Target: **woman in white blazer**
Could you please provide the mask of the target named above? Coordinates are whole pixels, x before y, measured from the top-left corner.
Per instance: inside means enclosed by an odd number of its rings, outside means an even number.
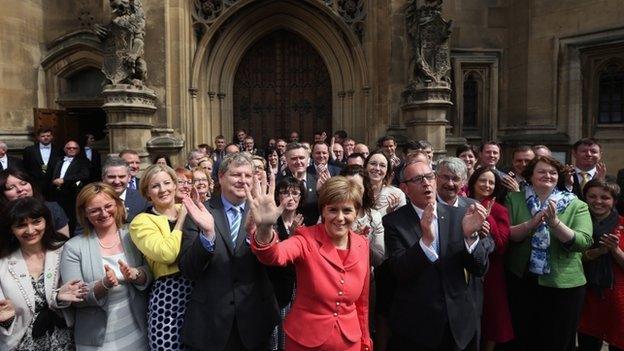
[[[74,346],[71,330],[67,326],[58,309],[69,306],[69,302],[80,302],[86,296],[86,285],[78,280],[70,281],[59,288],[60,275],[59,266],[62,246],[66,238],[54,230],[51,214],[43,202],[33,197],[28,197],[10,202],[2,213],[3,224],[0,230],[0,350],[71,350]]]
[[[152,276],[141,254],[133,244],[124,223],[125,215],[125,207],[111,186],[103,183],[92,183],[85,186],[77,196],[77,219],[85,229],[85,233],[74,237],[66,243],[61,261],[61,274],[63,281],[82,280],[88,284],[88,293],[84,301],[73,304],[74,308],[74,334],[77,350],[129,350],[134,351],[147,350],[147,295]]]

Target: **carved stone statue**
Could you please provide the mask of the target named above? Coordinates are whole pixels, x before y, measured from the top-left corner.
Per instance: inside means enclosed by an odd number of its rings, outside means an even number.
[[[110,0],[110,4],[112,15],[111,23],[105,26],[99,25],[94,25],[93,30],[104,42],[105,54],[102,71],[110,84],[131,84],[138,87],[142,87],[147,76],[147,66],[144,58],[145,16],[142,5],[141,0]]]
[[[451,80],[450,73],[451,69],[450,60],[449,38],[451,33],[451,21],[446,21],[441,17],[442,5],[442,0],[419,0],[425,3],[418,8],[418,0],[408,0],[406,11],[406,23],[413,55],[410,60],[409,70],[410,74],[409,85],[424,86],[437,86],[450,87]]]

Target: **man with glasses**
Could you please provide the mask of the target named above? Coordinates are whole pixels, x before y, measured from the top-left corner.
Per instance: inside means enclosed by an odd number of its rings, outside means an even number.
[[[285,177],[292,177],[302,182],[306,190],[305,201],[302,207],[302,213],[304,216],[304,224],[308,226],[316,224],[320,215],[317,202],[317,189],[320,185],[317,180],[321,178],[315,173],[308,172],[309,157],[309,153],[303,144],[294,142],[287,145],[285,153],[287,168],[281,173],[276,181],[278,183]]]
[[[402,207],[383,217],[386,251],[389,257],[388,266],[396,282],[388,318],[392,336],[387,350],[465,350],[476,345],[478,338],[477,312],[469,286],[466,281],[465,271],[469,272],[468,278],[481,277],[486,271],[488,259],[486,251],[478,232],[482,227],[488,211],[479,204],[474,204],[467,207],[451,207],[438,203],[436,176],[428,162],[408,163],[401,174],[401,188],[411,200],[411,204]]]
[[[76,227],[76,201],[76,197],[80,189],[88,182],[90,174],[89,171],[90,165],[88,159],[81,154],[79,144],[74,140],[69,140],[64,147],[65,156],[61,161],[56,163],[52,173],[52,184],[54,197],[59,204],[64,210],[68,217],[70,234],[73,233]]]
[[[461,159],[454,157],[449,157],[439,160],[436,172],[437,194],[437,201],[452,207],[465,207],[476,201],[466,198],[462,193],[462,189],[466,182],[466,168],[465,164]]]

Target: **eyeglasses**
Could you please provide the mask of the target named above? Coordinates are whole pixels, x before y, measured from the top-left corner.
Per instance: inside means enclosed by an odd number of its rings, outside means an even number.
[[[177,183],[179,185],[192,185],[193,183],[192,181],[180,180],[178,180]]]
[[[459,183],[461,182],[461,178],[457,176],[450,176],[446,174],[438,174],[438,176],[443,182],[447,182],[452,181],[455,183]]]
[[[98,208],[85,208],[85,213],[86,211],[87,216],[97,216],[113,209],[117,205],[114,203],[108,203],[110,204],[106,204],[104,207]]]
[[[422,184],[426,180],[430,182],[434,180],[435,178],[435,174],[436,173],[432,172],[427,174],[422,175],[418,175],[411,178],[403,181],[405,183],[410,183],[410,182],[418,184]]]
[[[279,191],[279,195],[285,196],[289,196],[298,197],[301,195],[301,192],[297,191],[288,191],[284,190],[286,191]]]
[[[197,178],[199,179],[195,179],[194,178],[193,183],[197,184],[198,183],[208,183],[208,179],[206,178]]]

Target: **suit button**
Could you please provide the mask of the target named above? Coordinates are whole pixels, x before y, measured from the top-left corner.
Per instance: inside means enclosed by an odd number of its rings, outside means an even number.
[[[336,317],[338,316],[338,313],[335,313],[333,314],[335,318]]]
[[[340,290],[338,293],[339,296],[342,296],[343,294],[342,290],[341,292]]]
[[[336,306],[339,306],[340,304],[340,302],[336,302]]]
[[[342,278],[340,281],[341,284],[344,284],[345,282]]]

